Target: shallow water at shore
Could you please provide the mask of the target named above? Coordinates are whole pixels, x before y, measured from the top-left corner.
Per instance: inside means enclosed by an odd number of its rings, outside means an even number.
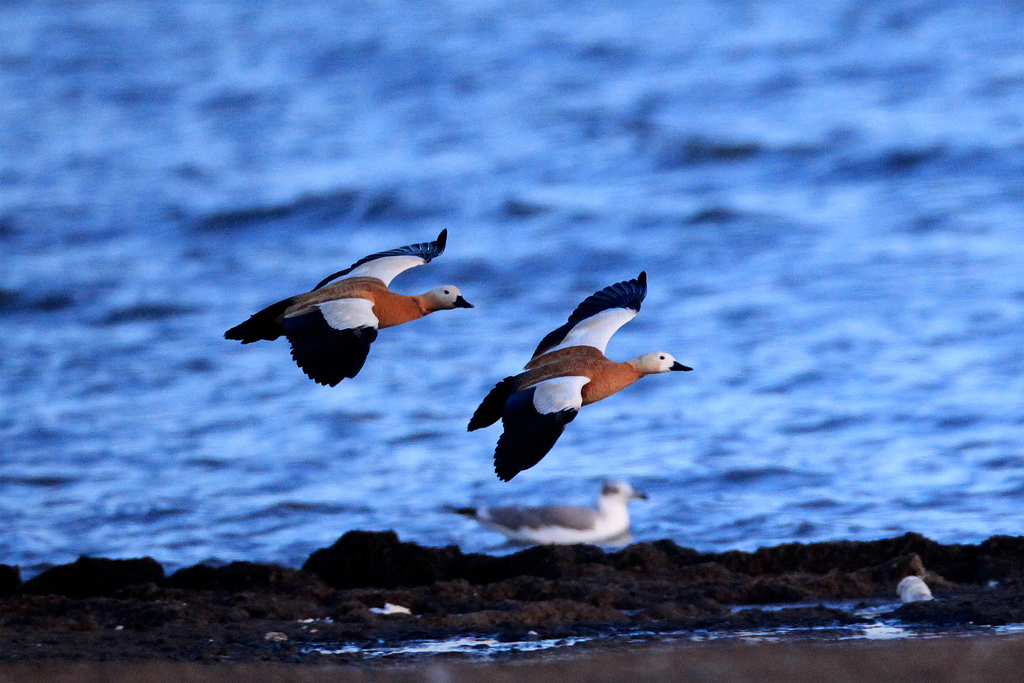
[[[456,654],[483,660],[513,653],[547,652],[565,655],[578,645],[673,644],[682,642],[711,643],[737,642],[742,643],[819,643],[864,640],[869,641],[891,641],[958,637],[1015,636],[1024,633],[1024,623],[950,630],[908,627],[897,620],[881,620],[876,622],[854,626],[782,627],[744,631],[686,631],[662,633],[640,631],[602,635],[540,639],[535,636],[526,640],[506,640],[491,636],[468,636],[442,640],[425,640],[390,646],[345,645],[328,643],[308,645],[302,650],[302,654],[343,655],[359,654],[363,659],[419,660]]]

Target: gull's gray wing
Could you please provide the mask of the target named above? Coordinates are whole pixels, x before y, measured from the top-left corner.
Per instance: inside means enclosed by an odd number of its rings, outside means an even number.
[[[598,515],[597,510],[586,506],[570,505],[544,505],[546,506],[528,507],[504,506],[487,509],[487,519],[494,523],[513,530],[528,529],[538,529],[546,527],[559,527],[583,531],[594,528]]]

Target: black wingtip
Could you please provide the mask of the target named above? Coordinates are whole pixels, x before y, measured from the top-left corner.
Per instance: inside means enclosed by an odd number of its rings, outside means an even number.
[[[496,464],[495,469],[496,476],[500,481],[505,482],[511,481],[518,473],[518,471],[514,471],[510,473],[500,471]]]
[[[532,357],[534,358],[560,343],[577,323],[587,318],[610,308],[627,308],[639,312],[647,292],[647,283],[646,272],[642,271],[636,279],[624,280],[604,288],[586,298],[573,312],[566,323],[545,336],[537,347]]]
[[[290,298],[278,302],[261,310],[242,323],[228,330],[224,334],[225,339],[241,341],[244,345],[260,340],[274,341],[283,334],[283,329],[279,319],[295,299]]]
[[[322,288],[337,278],[346,275],[359,266],[379,258],[410,255],[417,256],[423,259],[424,263],[428,263],[444,251],[447,239],[447,229],[443,229],[435,241],[414,244],[369,255],[357,261],[349,267],[335,273],[320,281],[311,291]]]
[[[514,389],[514,377],[509,376],[498,382],[495,386],[487,395],[474,413],[468,425],[467,430],[472,431],[490,426],[500,419],[504,406]]]
[[[503,482],[511,481],[514,477],[526,468],[514,463],[501,458],[495,457],[494,462],[494,471],[498,479]]]

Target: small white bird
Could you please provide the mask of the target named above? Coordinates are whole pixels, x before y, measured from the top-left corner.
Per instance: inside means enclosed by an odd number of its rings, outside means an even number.
[[[504,535],[512,541],[539,544],[559,544],[596,543],[610,540],[625,535],[631,526],[627,506],[631,499],[647,499],[647,495],[634,489],[626,482],[619,480],[606,480],[602,486],[601,494],[594,506],[568,505],[547,505],[532,507],[520,507],[512,506],[447,508],[451,511],[470,517],[488,528]]]
[[[897,586],[897,593],[900,599],[903,603],[932,600],[933,596],[927,584],[920,578],[916,576],[907,576],[900,581]]]

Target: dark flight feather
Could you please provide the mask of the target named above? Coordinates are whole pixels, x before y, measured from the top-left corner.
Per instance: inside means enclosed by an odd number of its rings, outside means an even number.
[[[282,316],[284,312],[294,301],[294,296],[271,305],[252,315],[249,319],[225,332],[225,338],[231,340],[238,340],[245,344],[261,340],[274,341],[282,335],[283,329],[278,319]]]
[[[588,297],[576,308],[565,324],[546,335],[539,344],[532,357],[535,358],[561,343],[574,326],[584,320],[605,310],[616,308],[625,308],[639,312],[647,291],[646,272],[641,272],[636,279],[621,282],[608,286]]]
[[[322,385],[334,386],[344,379],[356,376],[366,360],[371,344],[377,337],[378,329],[368,326],[339,330],[329,326],[320,310],[284,319],[284,332],[291,343],[293,359],[310,378]]]
[[[429,263],[434,258],[440,255],[445,249],[448,230],[444,229],[435,241],[415,244],[385,251],[369,255],[359,260],[347,268],[330,275],[315,286],[312,291],[322,288],[335,279],[349,273],[354,269],[368,262],[381,258],[395,256],[415,256],[423,258],[425,263]]]
[[[525,390],[513,393],[506,402],[502,413],[503,433],[498,441],[494,456],[495,473],[503,481],[509,481],[521,471],[534,466],[548,453],[564,430],[565,425],[572,422],[579,410],[569,409],[547,414],[538,413],[533,403],[535,386]]]
[[[503,409],[514,388],[514,377],[507,377],[495,385],[495,386],[484,399],[473,415],[468,425],[468,431],[472,431],[492,425],[501,418]]]

